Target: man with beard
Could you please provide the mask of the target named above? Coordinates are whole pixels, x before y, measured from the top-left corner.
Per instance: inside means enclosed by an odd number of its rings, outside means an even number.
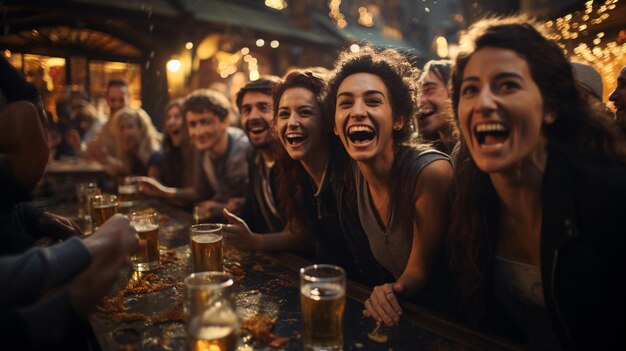
[[[240,89],[236,97],[237,106],[240,112],[242,126],[248,137],[253,148],[248,155],[248,187],[245,200],[245,204],[241,212],[241,216],[246,222],[252,231],[258,233],[280,232],[285,226],[277,205],[277,199],[275,185],[277,173],[273,149],[274,141],[270,128],[270,124],[272,120],[273,105],[271,92],[280,78],[273,76],[264,76],[257,80],[250,82]]]
[[[434,148],[449,155],[452,151],[456,143],[456,139],[453,135],[453,122],[451,106],[451,100],[447,88],[447,84],[450,76],[451,62],[447,60],[431,60],[425,65],[419,81],[421,93],[419,101],[418,124],[419,135],[422,141],[431,143]]]
[[[621,69],[617,77],[617,87],[613,90],[609,96],[609,100],[613,102],[615,109],[616,124],[623,134],[626,135],[626,66],[621,68]]]

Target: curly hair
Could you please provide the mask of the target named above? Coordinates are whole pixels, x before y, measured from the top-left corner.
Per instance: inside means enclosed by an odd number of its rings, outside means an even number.
[[[464,71],[473,54],[485,47],[495,47],[514,51],[526,61],[532,78],[537,85],[543,98],[545,111],[552,113],[556,118],[554,123],[542,127],[549,142],[585,158],[610,162],[623,162],[626,158],[609,126],[600,119],[593,117],[586,101],[579,93],[572,69],[561,48],[549,38],[549,33],[526,16],[511,16],[513,17],[484,19],[472,25],[461,41],[461,49],[456,59],[452,74],[452,98],[457,126],[460,130],[458,111]],[[460,140],[458,152],[455,158],[455,195],[452,206],[453,219],[449,230],[448,241],[451,268],[457,278],[461,302],[476,318],[485,314],[491,286],[490,278],[493,271],[492,260],[499,234],[500,218],[500,202],[488,174],[480,170],[472,158],[463,135],[459,133]]]
[[[389,91],[392,111],[395,120],[399,118],[403,121],[403,128],[393,132],[394,141],[397,146],[408,141],[415,129],[414,122],[417,111],[417,99],[419,91],[417,84],[420,70],[412,66],[408,59],[395,49],[380,49],[370,46],[364,46],[357,52],[346,51],[341,54],[330,74],[326,102],[326,108],[330,116],[334,116],[336,111],[337,95],[339,87],[346,77],[358,73],[370,73],[380,77]]]

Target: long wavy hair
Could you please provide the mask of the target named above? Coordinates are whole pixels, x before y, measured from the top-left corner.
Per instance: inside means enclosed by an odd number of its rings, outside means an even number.
[[[117,138],[119,156],[123,163],[123,168],[126,173],[130,172],[132,167],[134,155],[127,149],[119,132],[119,125],[122,121],[131,120],[138,125],[140,132],[140,138],[139,149],[136,157],[138,158],[143,165],[147,165],[151,156],[160,149],[162,135],[157,130],[153,124],[150,117],[147,112],[140,108],[134,108],[126,107],[116,112],[113,118],[113,124]]]
[[[309,224],[308,214],[302,209],[305,202],[304,188],[308,187],[311,178],[300,162],[291,158],[280,142],[275,144],[276,161],[279,167],[278,180],[278,194],[281,205],[292,231],[312,233]],[[285,91],[292,88],[303,88],[312,92],[318,105],[322,118],[322,129],[326,134],[330,154],[339,149],[338,138],[332,133],[332,119],[325,109],[324,98],[326,83],[326,77],[318,72],[307,70],[294,70],[273,88],[273,123],[275,128],[278,115],[279,102]]]
[[[174,145],[170,135],[167,132],[163,134],[162,150],[161,172],[160,176],[161,180],[165,185],[175,187],[193,186],[194,151],[195,152],[184,123],[184,116],[181,129],[182,137],[179,147]],[[166,106],[164,110],[166,114],[173,108],[178,108],[183,115],[183,110],[184,98],[179,98],[170,101]]]
[[[514,15],[513,17],[484,19],[472,25],[461,41],[461,49],[457,57],[452,74],[452,96],[457,128],[459,128],[458,111],[464,69],[475,52],[486,47],[492,47],[513,50],[527,62],[532,77],[541,92],[545,111],[552,113],[557,118],[553,124],[543,126],[543,131],[549,143],[585,158],[607,162],[624,162],[626,158],[621,145],[608,125],[598,118],[593,118],[588,105],[577,89],[571,66],[560,47],[547,37],[548,33],[527,17]],[[454,198],[452,208],[453,218],[448,237],[449,256],[452,271],[457,281],[461,307],[472,315],[476,321],[487,312],[487,301],[492,295],[493,258],[499,234],[500,220],[500,201],[488,175],[479,169],[472,158],[463,135],[459,133],[460,146],[455,159]]]
[[[336,111],[337,95],[340,85],[348,76],[359,73],[368,73],[379,76],[389,91],[392,114],[394,122],[403,121],[403,127],[399,130],[393,130],[394,150],[394,161],[392,166],[389,186],[390,192],[390,202],[395,218],[402,218],[405,232],[413,232],[413,226],[415,219],[415,206],[416,184],[408,184],[398,179],[408,179],[412,170],[406,166],[415,156],[415,150],[420,151],[427,149],[427,144],[421,144],[410,138],[415,131],[414,123],[417,112],[419,88],[417,84],[420,72],[417,68],[413,67],[406,56],[393,49],[381,49],[370,46],[365,46],[355,53],[347,51],[341,54],[330,74],[326,104],[329,115],[333,117],[333,125]]]

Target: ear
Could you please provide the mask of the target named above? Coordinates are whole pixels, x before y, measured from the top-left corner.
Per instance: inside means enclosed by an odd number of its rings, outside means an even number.
[[[543,123],[547,125],[550,125],[554,123],[556,119],[556,116],[551,112],[545,112],[543,118]]]
[[[400,116],[394,121],[393,128],[396,132],[397,131],[401,130],[404,126],[404,118],[401,116]]]
[[[334,134],[338,136],[339,135],[337,129],[336,124],[333,124],[333,130]]]

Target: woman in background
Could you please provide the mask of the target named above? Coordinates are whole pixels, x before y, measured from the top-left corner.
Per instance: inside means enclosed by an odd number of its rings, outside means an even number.
[[[121,162],[113,166],[115,175],[133,175],[148,176],[158,178],[160,173],[159,168],[159,164],[161,157],[160,147],[161,139],[161,135],[156,129],[147,113],[143,109],[124,108],[115,114],[113,122],[115,127],[119,153],[118,157]]]

